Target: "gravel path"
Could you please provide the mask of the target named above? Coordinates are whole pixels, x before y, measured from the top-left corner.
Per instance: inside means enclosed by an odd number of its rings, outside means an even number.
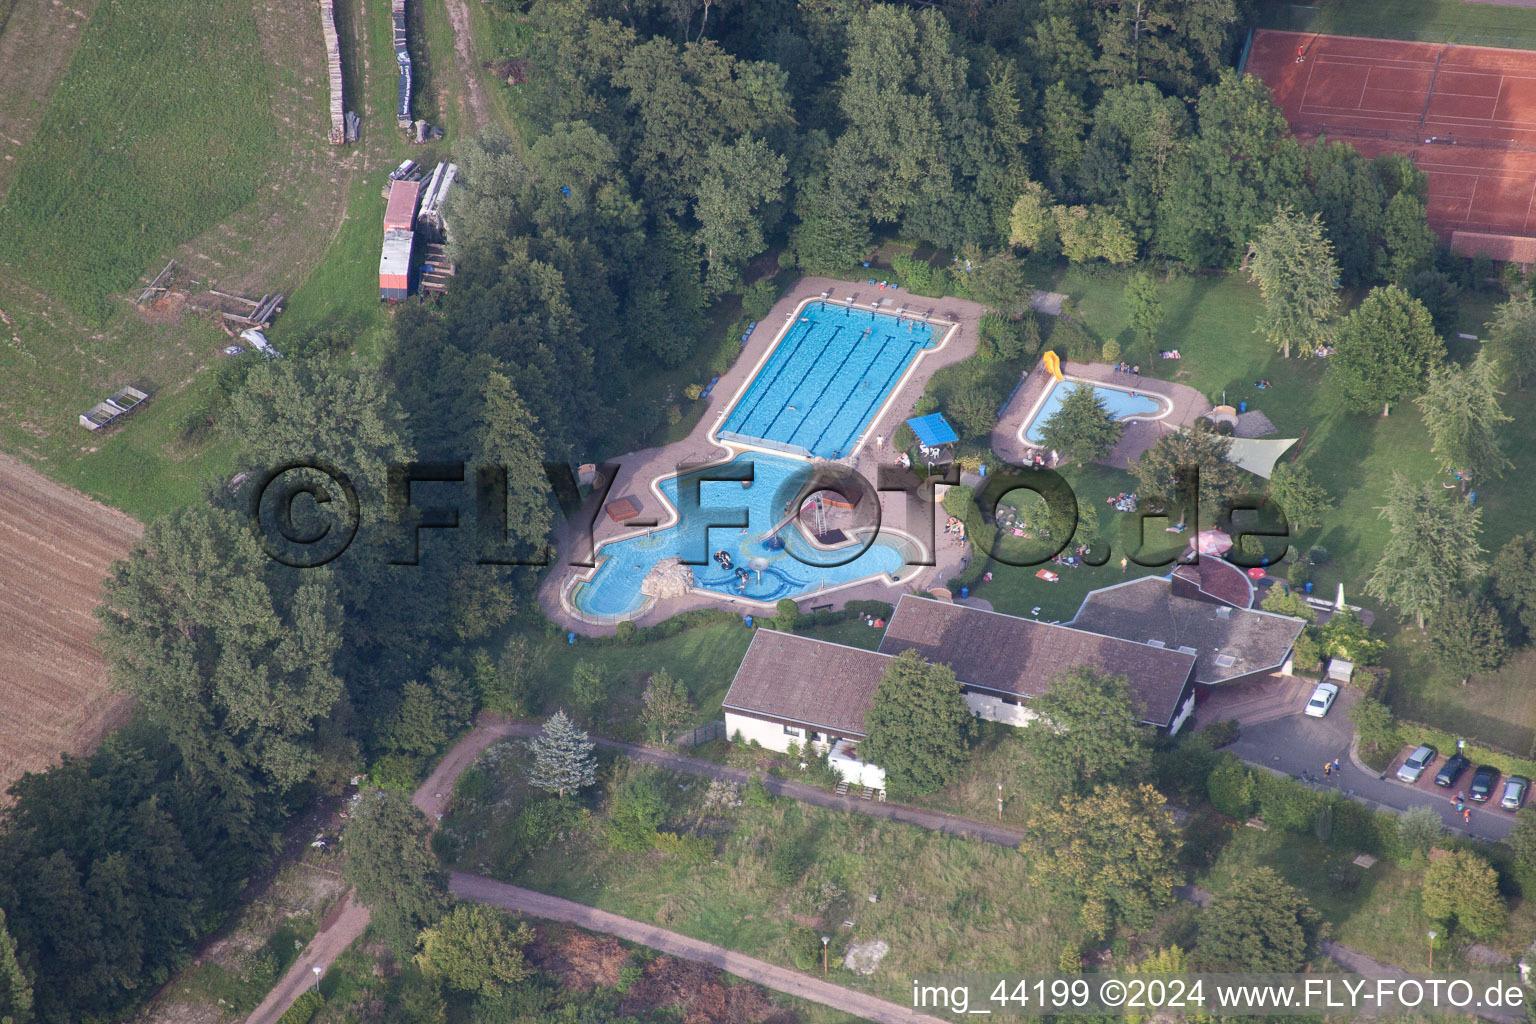
[[[564,922],[608,934],[690,960],[701,962],[765,987],[834,1008],[880,1024],[940,1024],[939,1018],[923,1015],[901,1005],[821,980],[817,977],[769,963],[642,922],[635,921],[582,904],[478,876],[454,872],[451,876],[451,889],[455,895],[532,916]]]

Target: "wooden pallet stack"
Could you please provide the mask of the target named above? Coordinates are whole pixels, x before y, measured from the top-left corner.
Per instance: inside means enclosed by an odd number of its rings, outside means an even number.
[[[334,0],[319,0],[322,20],[322,29],[326,46],[330,88],[330,121],[329,142],[333,145],[340,145],[346,141],[346,124],[343,106],[343,83],[339,39],[335,24]]]

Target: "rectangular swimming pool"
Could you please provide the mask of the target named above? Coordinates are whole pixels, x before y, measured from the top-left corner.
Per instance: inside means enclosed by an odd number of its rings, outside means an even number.
[[[1116,421],[1131,418],[1158,418],[1169,408],[1164,399],[1142,392],[1135,392],[1115,387],[1094,385],[1071,378],[1053,384],[1045,399],[1034,413],[1025,431],[1026,440],[1040,444],[1040,429],[1060,408],[1070,388],[1089,385]]]
[[[768,442],[769,447],[831,460],[848,454],[918,352],[937,346],[941,329],[921,320],[820,302],[807,303],[716,432],[721,439]]]

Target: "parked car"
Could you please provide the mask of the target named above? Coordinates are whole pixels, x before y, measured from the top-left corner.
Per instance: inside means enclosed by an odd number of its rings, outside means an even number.
[[[1494,788],[1497,784],[1500,774],[1498,770],[1491,766],[1479,766],[1475,772],[1469,790],[1470,799],[1476,802],[1487,802],[1491,797]]]
[[[1434,778],[1435,784],[1442,787],[1451,787],[1470,764],[1470,760],[1461,754],[1455,754],[1446,761]]]
[[[1305,710],[1307,716],[1320,718],[1326,716],[1339,692],[1339,688],[1335,683],[1323,682],[1318,684],[1307,704]]]
[[[1505,782],[1500,802],[1500,808],[1517,812],[1524,802],[1530,787],[1530,780],[1521,776],[1511,776]]]
[[[1435,759],[1437,755],[1433,746],[1421,745],[1413,751],[1400,767],[1396,774],[1398,780],[1411,784],[1417,782],[1424,771]]]

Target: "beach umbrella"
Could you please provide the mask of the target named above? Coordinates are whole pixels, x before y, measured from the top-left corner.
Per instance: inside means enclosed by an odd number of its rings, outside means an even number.
[[[1233,547],[1233,542],[1230,536],[1221,530],[1212,529],[1200,532],[1194,540],[1198,553],[1218,556],[1224,554]]]

